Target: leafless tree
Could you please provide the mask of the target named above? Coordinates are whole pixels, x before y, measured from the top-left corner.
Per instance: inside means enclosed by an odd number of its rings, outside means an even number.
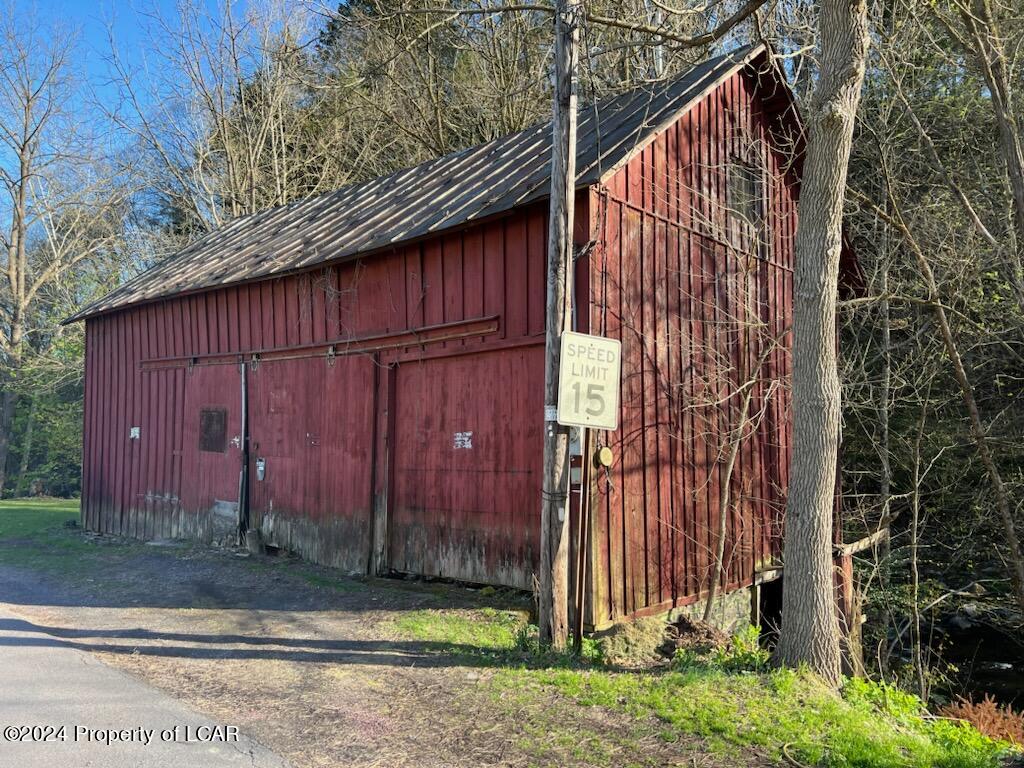
[[[27,362],[51,337],[58,318],[42,309],[79,266],[116,246],[127,205],[127,194],[120,168],[97,152],[102,138],[88,132],[84,96],[75,68],[75,40],[72,34],[40,26],[31,14],[9,8],[0,22],[0,180],[2,188],[0,215],[7,219],[0,237],[4,268],[0,282],[0,385],[0,490],[5,482],[10,430],[21,376]]]
[[[330,161],[332,131],[310,123],[311,91],[303,85],[308,73],[309,16],[292,3],[270,1],[250,5],[241,14],[234,4],[179,3],[173,15],[154,10],[140,17],[149,40],[146,58],[134,59],[110,38],[109,69],[120,90],[121,102],[108,109],[111,120],[142,150],[148,188],[186,236],[219,226],[229,219],[279,205],[340,185]]]

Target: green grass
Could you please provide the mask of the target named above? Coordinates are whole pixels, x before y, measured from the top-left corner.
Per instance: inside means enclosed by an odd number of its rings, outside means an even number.
[[[752,748],[772,759],[812,766],[867,768],[997,768],[1009,745],[996,743],[963,724],[931,718],[918,699],[894,688],[860,680],[849,680],[840,696],[824,688],[812,675],[788,670],[766,670],[764,655],[751,652],[744,638],[706,660],[682,657],[671,668],[642,672],[615,671],[594,662],[596,652],[583,659],[532,652],[524,615],[509,611],[481,609],[472,611],[434,610],[413,612],[395,621],[396,629],[405,637],[441,644],[440,650],[472,657],[475,648],[487,665],[500,667],[489,680],[495,702],[503,702],[524,716],[531,711],[531,702],[543,701],[553,693],[581,707],[600,707],[632,718],[638,739],[655,733],[665,743],[698,738],[723,759],[743,760],[742,754]],[[535,710],[530,716],[538,720],[537,744],[558,741],[560,726]],[[593,757],[610,746],[591,742],[586,747]]]
[[[29,537],[34,538],[60,528],[69,520],[79,520],[79,500],[53,500],[17,499],[0,501],[0,540]]]
[[[0,501],[0,564],[30,568],[55,577],[77,578],[102,573],[105,563],[138,545],[128,544],[117,548],[110,546],[100,547],[89,542],[78,529],[65,528],[66,522],[79,519],[79,502],[75,500],[57,500],[16,499]]]
[[[408,611],[393,622],[394,629],[401,635],[408,638],[441,645],[448,652],[477,652],[490,655],[514,651],[521,646],[523,634],[527,626],[525,612],[486,607],[478,609],[452,610],[435,610],[429,609]]]
[[[435,650],[493,670],[486,683],[496,706],[508,707],[521,723],[520,749],[541,756],[553,746],[577,762],[600,765],[646,764],[639,743],[652,737],[668,743],[698,738],[716,755],[741,765],[749,749],[777,760],[834,768],[997,768],[1007,749],[962,724],[929,717],[915,697],[889,687],[856,680],[848,682],[840,696],[823,688],[811,675],[784,670],[765,670],[763,660],[743,643],[707,658],[679,657],[671,669],[641,672],[616,671],[600,665],[600,647],[588,640],[583,659],[541,650],[524,611],[495,606],[474,608],[422,609],[405,612],[392,621],[397,635],[431,644]],[[112,558],[129,557],[139,544],[97,545],[64,524],[78,517],[78,502],[46,500],[0,500],[0,564],[19,565],[68,579],[99,578]],[[551,696],[581,707],[598,707],[627,718],[633,725],[628,736],[592,729],[583,734],[577,721],[552,715]],[[314,586],[343,590],[367,588],[363,583],[303,569],[302,578]]]
[[[761,674],[730,673],[712,669],[657,673],[619,673],[596,670],[506,670],[496,680],[498,686],[552,688],[582,706],[597,706],[624,711],[638,719],[653,718],[661,725],[661,738],[670,741],[693,735],[703,738],[713,752],[729,756],[752,746],[778,760],[788,756],[807,766],[856,766],[862,768],[996,768],[1007,748],[983,737],[968,726],[925,717],[919,703],[896,712],[882,705],[877,685],[852,680],[841,697],[823,688],[811,675],[779,670]]]

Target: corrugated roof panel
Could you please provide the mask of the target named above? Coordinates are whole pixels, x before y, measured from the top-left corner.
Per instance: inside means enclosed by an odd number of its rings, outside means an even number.
[[[184,292],[192,292],[270,276],[374,250],[478,220],[546,197],[549,193],[551,130],[549,122],[376,179],[231,221],[88,306],[65,322],[70,322],[118,308]],[[635,89],[579,110],[576,186],[592,185],[615,170],[715,84],[757,56],[764,48],[752,45],[709,60],[672,81]]]

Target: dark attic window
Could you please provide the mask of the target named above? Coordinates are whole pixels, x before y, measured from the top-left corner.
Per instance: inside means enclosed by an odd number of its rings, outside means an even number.
[[[199,450],[205,452],[225,453],[226,448],[227,416],[227,408],[202,408],[200,412],[200,429]]]
[[[727,200],[729,206],[730,234],[733,246],[738,249],[751,252],[755,255],[761,256],[760,240],[764,227],[764,200],[762,175],[760,167],[744,160],[734,157],[729,164]]]

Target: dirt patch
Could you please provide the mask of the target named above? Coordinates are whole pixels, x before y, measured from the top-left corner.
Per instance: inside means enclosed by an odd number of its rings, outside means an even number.
[[[662,655],[668,658],[672,658],[677,650],[687,650],[699,654],[706,654],[718,649],[727,647],[730,639],[724,632],[705,622],[691,619],[685,616],[681,616],[665,627],[665,639],[660,648]]]
[[[658,653],[665,637],[665,621],[660,618],[654,617],[622,622],[609,630],[599,639],[602,654],[607,663],[614,666],[626,668],[639,668],[648,666],[661,660]]]
[[[57,642],[101,654],[104,660],[183,700],[224,725],[235,725],[300,768],[335,768],[339,766],[440,767],[555,765],[724,765],[704,753],[701,742],[671,742],[659,737],[659,724],[594,707],[576,707],[547,690],[513,691],[492,684],[495,663],[449,642],[409,641],[394,629],[411,610],[442,609],[471,616],[483,606],[518,609],[529,608],[525,596],[446,585],[352,578],[290,558],[255,558],[224,550],[138,546],[107,539],[102,545],[112,556],[102,570],[45,578],[25,567],[0,566],[5,608],[20,616],[19,631],[35,631]]]
[[[662,667],[675,656],[677,650],[683,649],[703,655],[728,646],[730,638],[724,632],[705,622],[682,616],[669,623],[661,618],[654,617],[624,622],[614,627],[603,635],[599,641],[604,661],[611,666],[633,670],[652,669]]]

